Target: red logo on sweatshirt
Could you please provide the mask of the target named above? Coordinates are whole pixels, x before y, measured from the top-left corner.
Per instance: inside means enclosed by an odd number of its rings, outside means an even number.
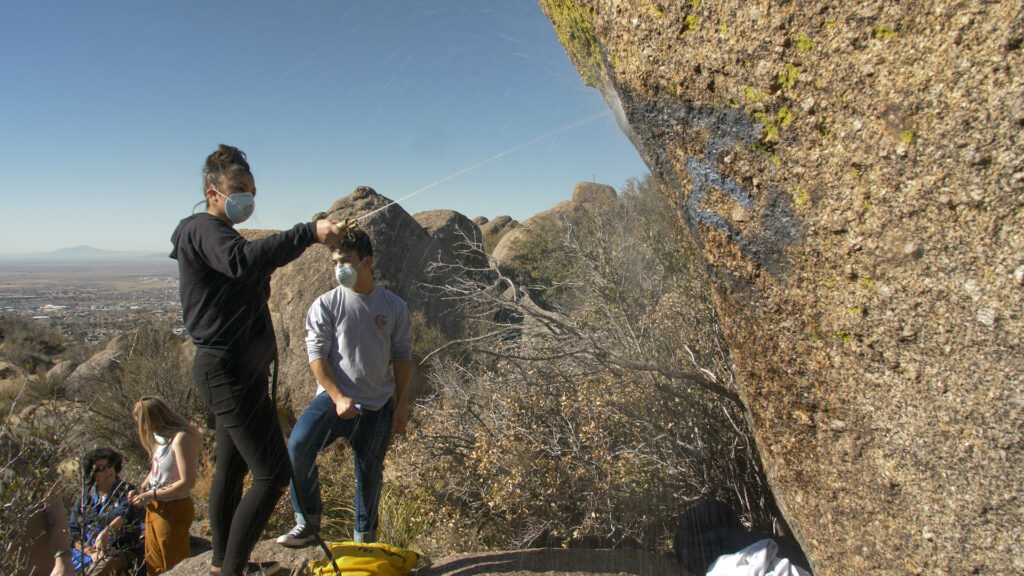
[[[383,331],[386,326],[387,320],[386,316],[382,315],[377,315],[375,318],[375,323],[379,331]]]

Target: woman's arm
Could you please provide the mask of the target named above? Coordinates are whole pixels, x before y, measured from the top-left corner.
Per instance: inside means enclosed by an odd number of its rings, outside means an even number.
[[[139,499],[142,494],[149,490],[149,476],[147,475],[146,479],[139,485],[138,489],[128,491],[127,497],[130,503],[136,506],[140,506],[145,505]]]

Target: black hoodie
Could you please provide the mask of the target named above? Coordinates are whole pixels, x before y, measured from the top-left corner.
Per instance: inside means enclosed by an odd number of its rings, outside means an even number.
[[[238,359],[247,358],[269,362],[277,348],[268,305],[271,273],[276,269],[294,260],[316,241],[315,222],[300,223],[289,230],[249,242],[225,221],[207,213],[198,213],[181,220],[171,238],[174,247],[169,256],[179,263],[179,285],[184,324],[198,350],[218,356]]]

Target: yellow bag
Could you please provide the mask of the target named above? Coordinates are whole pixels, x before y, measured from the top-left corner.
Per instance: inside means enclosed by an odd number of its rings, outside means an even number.
[[[339,569],[346,576],[406,576],[420,557],[415,552],[381,543],[360,543],[348,541],[329,544],[329,548]],[[316,576],[337,576],[330,560],[324,558],[319,560],[309,562],[308,567],[310,573]]]

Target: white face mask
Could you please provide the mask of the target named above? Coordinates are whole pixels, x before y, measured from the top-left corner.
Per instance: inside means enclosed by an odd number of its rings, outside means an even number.
[[[254,210],[254,195],[248,192],[242,193],[237,193],[227,196],[215,189],[213,190],[225,198],[225,212],[227,217],[232,223],[237,224],[243,222],[249,218]]]
[[[339,284],[351,290],[355,286],[358,276],[356,268],[351,265],[338,263],[335,269],[335,277]]]

